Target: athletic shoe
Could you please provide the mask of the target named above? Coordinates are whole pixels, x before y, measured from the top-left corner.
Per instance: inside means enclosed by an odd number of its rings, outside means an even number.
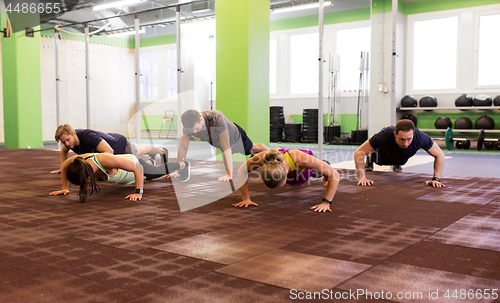
[[[372,161],[370,156],[367,156],[367,159],[364,167],[365,171],[373,171],[373,161]]]
[[[323,184],[325,187],[329,185],[328,184],[329,180],[325,177],[323,177]]]
[[[185,182],[189,180],[190,178],[190,163],[188,161],[184,161],[185,165],[186,165],[185,168],[181,169],[179,172],[180,176],[180,180],[181,182]]]
[[[396,172],[402,172],[403,170],[402,166],[400,165],[394,165],[393,167],[393,171]]]

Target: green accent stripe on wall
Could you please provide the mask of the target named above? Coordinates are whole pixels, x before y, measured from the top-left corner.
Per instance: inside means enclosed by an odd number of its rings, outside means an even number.
[[[141,123],[141,130],[158,130],[162,129],[165,131],[171,130],[171,132],[173,131],[177,131],[177,116],[174,116],[173,121],[165,121],[164,123],[163,119],[164,115],[142,115],[140,123]],[[145,120],[147,123],[149,128],[146,127],[146,125]],[[163,129],[162,127],[163,124]]]
[[[435,129],[434,123],[439,117],[444,116],[450,118],[454,126],[454,121],[460,117],[466,117],[470,118],[472,122],[474,128],[475,121],[480,117],[486,115],[494,119],[495,123],[495,129],[500,129],[500,112],[486,112],[488,113],[480,112],[420,112],[416,114],[417,120],[417,128],[422,129]]]
[[[500,4],[500,0],[438,0],[440,1],[432,0],[419,0],[419,1],[406,2],[406,9],[404,13],[407,15],[439,11],[448,10],[467,8],[487,5]]]
[[[92,43],[107,45],[120,47],[131,48],[135,48],[135,39],[119,38],[121,37],[108,38],[107,35],[91,35],[89,38],[89,42]],[[61,38],[67,40],[85,41],[85,35],[74,35],[63,32],[61,32]],[[54,37],[54,31],[46,30],[41,32],[42,36],[52,38]],[[73,29],[64,29],[72,33],[82,34],[82,33]],[[43,26],[44,30],[45,29],[50,27]]]
[[[392,12],[392,1],[390,0],[372,0],[371,6],[372,10],[371,13],[374,14],[378,14]],[[398,1],[398,11],[400,11],[400,6],[402,1]]]
[[[326,13],[324,17],[324,24],[333,24],[358,21],[370,20],[370,7],[361,9],[349,10],[338,12]],[[318,15],[307,16],[294,18],[284,19],[271,21],[270,26],[270,30],[274,31],[292,29],[307,27],[318,26]]]
[[[176,43],[176,36],[177,35],[174,34],[170,35],[166,35],[148,38],[140,39],[140,47],[146,47],[153,46]]]

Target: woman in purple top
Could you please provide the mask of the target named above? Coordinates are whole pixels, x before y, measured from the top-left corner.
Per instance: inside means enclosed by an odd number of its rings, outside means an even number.
[[[282,187],[285,183],[296,186],[304,184],[315,172],[318,173],[328,180],[326,192],[320,204],[315,205],[309,208],[317,212],[322,212],[331,211],[330,205],[338,187],[340,177],[337,171],[328,164],[321,160],[314,157],[312,152],[307,150],[291,149],[285,149],[277,147],[269,150],[258,153],[244,163],[238,170],[238,180],[241,185],[241,189],[242,201],[232,205],[236,207],[247,207],[250,205],[259,206],[250,199],[248,188],[248,173],[261,168],[261,177],[265,185],[270,188]]]

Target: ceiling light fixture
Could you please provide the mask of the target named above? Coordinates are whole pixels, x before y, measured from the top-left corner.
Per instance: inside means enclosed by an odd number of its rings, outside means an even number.
[[[108,39],[110,37],[115,37],[128,35],[132,35],[136,33],[135,29],[130,31],[126,31],[113,33],[107,35]],[[143,28],[139,30],[139,34],[145,33],[145,28]]]
[[[121,0],[123,1],[118,1],[107,3],[102,4],[93,6],[93,10],[95,11],[109,8],[116,7],[122,7],[120,6],[135,4],[139,2],[142,2],[142,0]]]
[[[306,9],[317,8],[319,7],[319,2],[315,2],[317,3],[313,3],[301,5],[295,5],[287,7],[282,7],[274,9],[272,11],[273,14],[280,13],[290,12],[295,11]],[[324,1],[324,6],[328,6],[332,5],[332,2],[330,1]]]

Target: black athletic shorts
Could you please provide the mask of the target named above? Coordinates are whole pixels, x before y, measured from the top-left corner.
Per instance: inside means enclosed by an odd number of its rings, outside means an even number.
[[[232,152],[235,153],[240,153],[246,155],[250,155],[253,147],[253,142],[248,137],[246,133],[240,126],[235,123],[234,123],[238,129],[241,135],[241,139],[243,144],[244,151],[239,150],[237,147],[235,151],[233,148]]]

